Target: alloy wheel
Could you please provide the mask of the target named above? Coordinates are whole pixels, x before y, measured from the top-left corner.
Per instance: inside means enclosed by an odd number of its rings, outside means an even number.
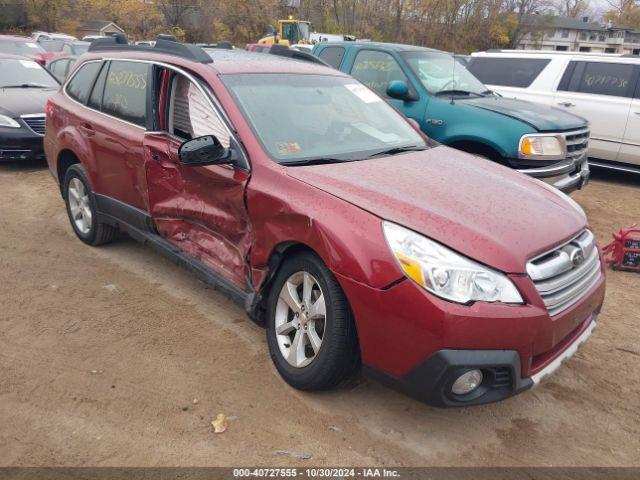
[[[275,315],[275,327],[276,337],[280,351],[284,359],[293,367],[302,368],[309,365],[316,358],[321,347],[324,334],[326,318],[326,311],[325,298],[321,286],[315,277],[306,271],[300,271],[291,275],[283,285],[278,298]]]
[[[89,197],[88,193],[82,181],[78,178],[75,177],[70,180],[67,193],[68,193],[68,197],[69,207],[72,219],[78,231],[85,235],[89,233],[91,229],[92,218],[92,214]]]

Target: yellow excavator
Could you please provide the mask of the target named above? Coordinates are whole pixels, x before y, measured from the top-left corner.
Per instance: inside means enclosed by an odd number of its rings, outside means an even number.
[[[278,32],[271,26],[264,37],[259,40],[258,43],[270,45],[276,43],[287,46],[291,46],[297,44],[310,44],[310,38],[311,22],[294,19],[292,15],[287,18],[278,20]]]

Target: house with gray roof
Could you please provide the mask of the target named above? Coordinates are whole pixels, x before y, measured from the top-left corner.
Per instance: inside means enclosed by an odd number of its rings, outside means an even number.
[[[575,18],[563,16],[541,15],[528,15],[523,20],[523,25],[528,33],[523,36],[518,45],[518,49],[557,51],[571,51],[582,52],[627,54],[640,55],[640,31],[632,28],[617,26],[611,23],[602,23],[591,21],[590,17]]]

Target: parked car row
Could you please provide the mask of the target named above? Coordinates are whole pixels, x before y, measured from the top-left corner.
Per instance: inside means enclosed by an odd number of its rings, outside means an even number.
[[[441,406],[461,406],[497,401],[531,388],[552,372],[592,333],[604,298],[604,271],[598,247],[581,207],[555,188],[498,164],[436,142],[425,135],[463,141],[495,134],[495,160],[524,169],[538,164],[554,166],[561,155],[577,164],[568,151],[546,140],[544,133],[583,135],[586,122],[563,111],[499,99],[440,52],[370,43],[367,49],[356,43],[341,51],[315,47],[324,61],[305,53],[272,48],[267,55],[238,50],[205,49],[160,38],[153,47],[133,46],[119,36],[94,41],[47,104],[44,144],[48,165],[63,196],[72,228],[80,241],[93,246],[115,241],[122,230],[196,273],[202,280],[237,300],[254,320],[265,325],[269,351],[279,373],[290,385],[303,390],[328,389],[349,378],[359,367],[428,403]],[[475,116],[466,138],[455,116]],[[444,75],[448,67],[456,67],[453,77]]]
[[[490,88],[504,96],[533,101],[561,108],[586,118],[590,122],[591,138],[588,151],[590,165],[640,174],[640,57],[632,55],[596,54],[568,52],[514,51],[491,51],[473,54],[468,66],[469,70]]]
[[[558,109],[534,103],[504,98],[496,94],[459,63],[454,56],[445,52],[413,46],[372,42],[322,42],[314,47],[313,53],[335,68],[352,75],[378,93],[408,117],[416,121],[424,133],[434,140],[464,151],[476,154],[544,180],[566,193],[582,187],[588,181],[589,171],[586,152],[589,140],[589,126],[587,120]]]

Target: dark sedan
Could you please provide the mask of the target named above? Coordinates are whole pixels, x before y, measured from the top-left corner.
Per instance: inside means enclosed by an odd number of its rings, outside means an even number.
[[[43,139],[45,131],[45,106],[48,98],[58,90],[60,84],[49,72],[36,62],[27,58],[13,55],[0,54],[0,161],[7,160],[44,160]]]

